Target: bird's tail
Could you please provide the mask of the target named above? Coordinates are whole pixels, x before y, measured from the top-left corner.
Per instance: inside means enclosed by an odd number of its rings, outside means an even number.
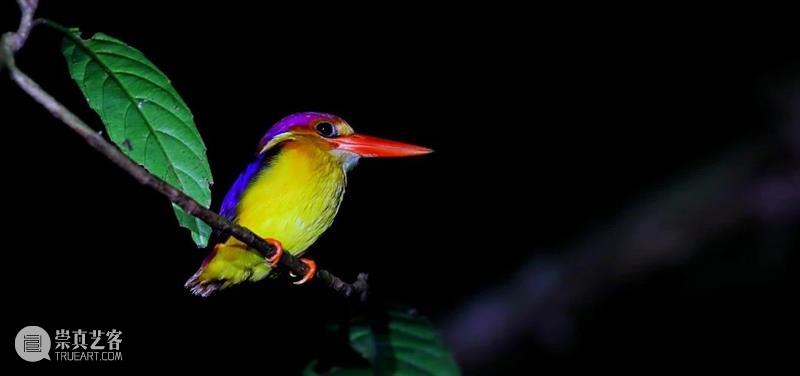
[[[271,269],[262,256],[256,252],[249,250],[243,243],[236,242],[232,243],[217,244],[195,273],[188,279],[184,286],[197,296],[208,297],[216,291],[241,283],[247,280],[256,281],[263,279],[269,274]]]
[[[192,294],[204,297],[208,297],[220,288],[222,283],[219,281],[202,280],[201,277],[206,269],[207,266],[216,255],[217,251],[217,247],[215,247],[203,261],[199,269],[185,282],[184,287],[190,290]]]

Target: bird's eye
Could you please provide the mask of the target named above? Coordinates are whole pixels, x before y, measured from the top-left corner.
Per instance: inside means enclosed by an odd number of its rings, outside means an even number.
[[[318,133],[322,136],[328,138],[335,137],[336,135],[336,129],[331,123],[325,122],[320,122],[315,127]]]

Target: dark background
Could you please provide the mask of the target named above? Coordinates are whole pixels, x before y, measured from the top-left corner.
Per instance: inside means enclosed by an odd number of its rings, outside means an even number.
[[[514,278],[522,262],[539,257],[561,257],[579,240],[614,227],[616,217],[699,173],[722,155],[755,145],[783,169],[798,161],[771,141],[780,140],[787,109],[799,106],[784,95],[798,82],[797,43],[783,43],[780,21],[768,25],[703,18],[680,19],[648,13],[634,22],[611,9],[608,17],[587,9],[585,15],[551,9],[527,10],[468,8],[375,8],[263,7],[241,3],[93,2],[42,1],[38,15],[87,32],[105,32],[141,50],[168,75],[193,112],[206,144],[215,181],[212,204],[216,210],[227,188],[253,156],[258,139],[276,120],[296,111],[324,111],[342,116],[358,131],[435,148],[433,155],[413,159],[363,160],[351,174],[347,195],[334,225],[310,251],[320,266],[350,280],[360,271],[369,272],[374,290],[388,302],[410,305],[447,328],[467,303]],[[3,261],[6,348],[12,352],[11,339],[22,326],[123,330],[123,364],[14,363],[30,368],[131,366],[147,370],[162,362],[193,368],[218,366],[293,374],[332,346],[322,334],[324,324],[349,317],[349,305],[314,283],[299,288],[278,280],[236,287],[209,299],[195,298],[181,287],[205,256],[177,224],[168,202],[111,165],[3,77],[1,81],[5,215]],[[794,352],[784,340],[794,339],[797,291],[788,287],[796,259],[798,213],[794,210],[776,226],[745,222],[684,258],[611,283],[590,300],[575,304],[569,313],[574,329],[548,342],[524,330],[498,352],[478,363],[455,353],[465,373],[530,373],[547,370],[642,370],[700,364],[714,368],[779,367]],[[37,28],[17,58],[18,66],[87,122],[100,129],[100,122],[69,77],[56,33]],[[15,30],[18,16],[15,2],[0,3],[0,30]]]

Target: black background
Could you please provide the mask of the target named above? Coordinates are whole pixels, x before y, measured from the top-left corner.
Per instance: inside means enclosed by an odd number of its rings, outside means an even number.
[[[351,174],[347,194],[334,226],[310,251],[320,266],[350,280],[360,271],[370,272],[375,289],[392,302],[408,304],[440,323],[464,301],[514,272],[519,261],[570,243],[648,192],[736,144],[766,135],[776,118],[764,93],[797,71],[797,44],[781,43],[782,32],[747,23],[711,24],[707,18],[677,20],[653,15],[601,17],[589,10],[582,16],[573,11],[381,7],[337,8],[257,6],[243,2],[175,4],[153,1],[119,2],[42,2],[38,15],[87,32],[103,31],[140,49],[167,74],[194,113],[214,173],[213,206],[217,209],[227,188],[254,154],[259,137],[277,120],[296,111],[323,111],[343,116],[357,131],[432,147],[436,153],[414,159],[364,160]],[[295,373],[330,345],[320,337],[324,323],[348,316],[348,306],[315,284],[295,288],[281,281],[238,286],[208,300],[192,296],[181,287],[205,255],[177,225],[168,202],[107,162],[3,77],[1,81],[5,216],[2,273],[5,281],[6,349],[21,326],[38,325],[48,329],[122,329],[123,364],[21,364],[27,367],[151,367],[162,362],[191,367],[255,368],[274,373]],[[711,366],[732,365],[729,356],[758,365],[778,364],[789,351],[778,342],[787,336],[790,317],[787,271],[766,283],[722,283],[696,293],[686,282],[687,276],[714,272],[715,258],[665,270],[618,290],[586,311],[575,346],[554,352],[523,341],[495,364],[468,373],[610,368],[635,369],[700,361]],[[55,31],[36,29],[16,64],[92,126],[102,127],[69,77]],[[18,15],[15,2],[5,0],[0,7],[2,31],[15,29]]]

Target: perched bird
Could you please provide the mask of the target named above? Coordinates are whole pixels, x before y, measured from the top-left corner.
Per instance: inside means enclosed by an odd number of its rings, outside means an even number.
[[[207,296],[217,290],[247,281],[258,281],[266,277],[285,251],[297,256],[302,255],[332,223],[342,200],[346,184],[346,173],[363,157],[398,157],[428,154],[431,149],[354,133],[353,129],[343,119],[330,114],[308,112],[291,115],[279,121],[264,135],[259,144],[257,157],[238,178],[228,192],[221,206],[220,215],[251,230],[277,248],[274,258],[266,259],[237,239],[230,237],[215,245],[198,270],[184,285],[197,295]],[[309,272],[294,284],[301,284],[312,278],[317,268],[312,260],[301,258],[309,267]]]

